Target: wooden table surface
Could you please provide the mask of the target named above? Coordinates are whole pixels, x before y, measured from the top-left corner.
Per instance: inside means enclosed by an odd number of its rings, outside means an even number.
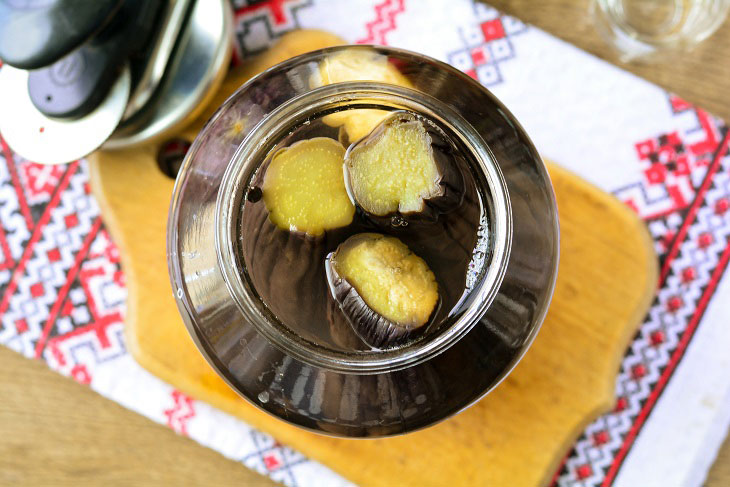
[[[47,369],[44,364],[27,360],[0,346],[0,485],[82,485],[86,484],[125,485],[153,484],[158,485],[231,485],[264,486],[273,485],[270,480],[245,468],[198,444],[144,418]],[[730,105],[727,101],[730,85],[730,22],[726,22],[719,32],[699,46],[692,56],[667,64],[623,67],[649,80],[730,121]],[[489,0],[490,4],[541,28],[611,62],[617,62],[616,56],[594,31],[588,13],[588,0]],[[726,442],[706,482],[707,487],[730,486],[730,442]]]

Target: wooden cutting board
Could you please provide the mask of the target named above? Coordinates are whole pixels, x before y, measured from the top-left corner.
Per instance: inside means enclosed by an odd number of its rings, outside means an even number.
[[[642,222],[619,201],[553,164],[548,165],[557,197],[561,228],[561,260],[555,295],[544,325],[530,350],[509,377],[483,400],[455,417],[425,430],[390,439],[348,440],[321,436],[289,425],[252,407],[225,384],[199,354],[179,317],[168,278],[165,250],[165,229],[173,181],[160,170],[156,159],[160,144],[152,144],[137,149],[115,152],[98,152],[91,157],[91,188],[101,204],[104,220],[121,251],[128,289],[126,335],[128,350],[143,367],[180,390],[240,418],[361,485],[458,485],[531,486],[547,484],[575,438],[592,419],[613,407],[615,379],[623,352],[650,304],[657,279],[657,263],[650,238]],[[213,106],[218,106],[242,81],[271,65],[296,54],[342,41],[330,35],[316,32],[299,32],[284,37],[281,44],[229,76]],[[212,108],[181,135],[191,141],[211,112]]]

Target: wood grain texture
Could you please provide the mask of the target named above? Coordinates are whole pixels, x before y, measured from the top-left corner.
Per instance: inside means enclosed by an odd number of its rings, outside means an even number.
[[[714,463],[708,474],[705,484],[705,487],[727,487],[730,483],[730,438],[727,438],[722,446]]]
[[[138,457],[130,453],[137,447],[133,444],[122,451],[105,447],[101,440],[94,440],[95,455],[86,454],[91,444],[75,439],[76,432],[82,425],[82,421],[66,421],[73,411],[83,410],[85,416],[98,416],[106,419],[93,425],[98,436],[115,438],[118,430],[131,421],[139,420],[145,423],[136,432],[143,435],[144,442],[163,450],[182,444],[190,445],[189,449],[176,449],[175,461],[166,470],[186,472],[178,481],[158,482],[185,485],[184,479],[195,472],[210,473],[201,475],[200,481],[191,475],[194,484],[203,483],[203,479],[209,479],[211,484],[227,484],[214,480],[226,478],[234,480],[245,470],[233,462],[212,463],[211,452],[100,397],[86,388],[45,369],[45,365],[30,362],[7,350],[0,350],[0,384],[3,388],[3,399],[0,403],[0,451],[4,463],[0,464],[0,470],[12,476],[0,477],[0,484],[78,484],[79,471],[91,471],[85,479],[98,479],[108,464],[114,464],[120,478],[129,480],[127,484],[141,484],[145,474],[160,464],[152,453]],[[693,57],[681,58],[672,63],[623,68],[649,79],[730,121],[730,106],[727,102],[727,94],[730,90],[730,29],[726,23],[719,32],[699,46]],[[587,15],[588,0],[491,0],[491,4],[603,58],[615,63],[616,57],[595,33]],[[730,441],[724,447],[706,482],[708,487],[730,486]],[[41,452],[43,470],[47,470],[54,481],[41,482],[34,452]],[[47,424],[55,424],[55,434],[49,435],[46,428],[33,428],[36,416],[47,418]],[[10,404],[6,398],[11,398],[16,412],[8,413],[2,404]],[[57,398],[52,408],[43,397]],[[241,479],[236,485],[259,485]],[[8,425],[14,421],[19,429],[11,431]],[[37,371],[29,376],[24,373],[30,367]],[[190,465],[190,470],[178,467],[183,464]],[[270,481],[262,478],[262,484],[271,485]],[[67,409],[61,406],[67,403],[74,405]],[[215,468],[205,469],[210,464]]]
[[[590,420],[613,405],[615,375],[625,347],[649,305],[656,282],[656,262],[649,236],[642,222],[622,203],[556,166],[549,166],[558,201],[561,224],[561,263],[554,299],[543,328],[529,352],[511,375],[496,390],[470,409],[432,428],[396,438],[358,441],[329,438],[295,428],[258,410],[238,396],[217,375],[198,352],[180,318],[171,291],[165,263],[165,214],[173,184],[157,169],[154,147],[121,152],[97,153],[91,160],[92,189],[99,201],[109,229],[120,248],[129,291],[125,329],[128,348],[141,365],[184,392],[241,418],[361,485],[386,485],[398,478],[401,485],[441,485],[449,481],[463,484],[531,486],[545,483],[576,436]]]
[[[170,289],[165,260],[165,218],[173,183],[160,172],[154,157],[158,148],[150,144],[144,148],[119,152],[99,152],[91,158],[91,182],[109,229],[121,251],[129,292],[125,331],[130,352],[144,367],[183,391],[239,417],[361,484],[385,485],[396,479],[406,485],[440,485],[447,481],[500,485],[535,485],[545,483],[581,428],[600,412],[612,407],[615,374],[627,343],[648,306],[656,279],[656,263],[647,231],[637,217],[621,203],[554,165],[550,168],[558,200],[561,221],[562,259],[554,301],[541,333],[524,360],[496,391],[467,411],[435,427],[401,437],[366,441],[353,441],[323,437],[293,427],[259,411],[236,395],[203,360],[181,322]],[[233,73],[233,87],[241,84],[251,71]],[[277,48],[262,63],[278,57]],[[464,461],[477,456],[481,462]]]
[[[177,486],[230,485],[261,487],[274,485],[272,481],[205,447],[141,416],[52,371],[41,361],[31,361],[8,349],[0,346],[0,382],[2,389],[0,404],[0,486],[35,485],[39,486],[128,485],[173,485]]]

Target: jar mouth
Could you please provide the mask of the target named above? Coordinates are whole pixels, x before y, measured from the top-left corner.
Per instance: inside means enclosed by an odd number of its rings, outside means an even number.
[[[451,346],[469,332],[486,312],[500,288],[509,260],[512,236],[511,206],[505,180],[495,158],[485,141],[467,121],[447,105],[435,98],[408,88],[373,82],[346,82],[316,88],[284,103],[255,126],[241,143],[224,173],[215,207],[215,243],[217,259],[228,291],[246,320],[274,346],[284,353],[311,365],[350,374],[364,374],[399,370],[428,360]],[[249,184],[278,134],[286,133],[292,125],[339,109],[387,108],[412,111],[427,115],[449,129],[471,154],[471,169],[488,193],[485,211],[489,224],[488,255],[481,276],[463,300],[467,304],[464,312],[445,329],[400,348],[372,351],[344,352],[319,345],[298,335],[275,317],[256,293],[240,256],[238,240],[240,211]]]

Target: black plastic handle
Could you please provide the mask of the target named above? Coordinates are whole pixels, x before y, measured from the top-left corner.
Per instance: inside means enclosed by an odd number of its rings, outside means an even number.
[[[123,5],[111,24],[94,38],[47,68],[31,71],[28,84],[29,94],[34,104],[41,112],[50,117],[71,119],[83,116],[95,109],[105,97],[118,75],[120,70],[134,50],[140,49],[146,42],[154,28],[156,18],[161,4],[160,0],[123,0]]]
[[[123,0],[0,0],[0,59],[9,65],[22,69],[35,69],[50,65],[72,51],[106,26],[122,5]]]

